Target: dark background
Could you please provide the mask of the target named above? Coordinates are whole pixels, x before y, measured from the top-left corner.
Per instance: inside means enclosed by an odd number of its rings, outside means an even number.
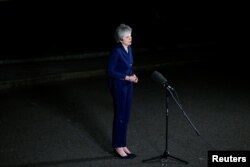
[[[27,1],[0,1],[0,11],[2,26],[2,39],[0,59],[21,59],[45,56],[67,54],[79,54],[83,53],[109,51],[115,43],[113,36],[114,30],[121,22],[130,25],[133,29],[133,48],[145,48],[149,49],[162,48],[176,51],[184,48],[186,49],[215,50],[216,46],[216,34],[218,27],[216,20],[216,4],[202,3],[191,3],[171,4],[167,2],[148,1],[146,2],[128,2],[130,1],[107,3],[108,2],[89,1],[77,2],[71,1],[57,2],[35,1],[37,2]]]
[[[72,1],[57,2],[37,1],[0,1],[0,21],[1,25],[0,48],[0,99],[1,103],[0,122],[0,164],[5,167],[62,166],[137,166],[146,166],[141,161],[163,153],[166,139],[164,126],[166,126],[164,103],[165,97],[162,86],[153,82],[150,76],[153,70],[159,70],[177,91],[184,108],[202,136],[197,137],[174,102],[170,99],[169,140],[169,149],[178,157],[188,161],[190,166],[207,166],[207,151],[212,150],[249,150],[249,110],[249,97],[248,61],[244,61],[247,54],[240,54],[242,48],[246,48],[243,40],[235,40],[234,36],[246,37],[243,31],[237,31],[236,26],[242,28],[241,24],[235,24],[234,20],[240,21],[241,17],[237,17],[235,7],[220,6],[206,2],[198,3],[189,2],[176,4],[155,1],[139,2],[119,1],[113,3],[93,1],[84,1],[76,3]],[[133,47],[135,51],[142,49],[148,52],[135,54],[135,70],[139,77],[139,84],[135,85],[133,109],[130,122],[131,128],[128,134],[130,148],[139,156],[135,160],[129,161],[114,160],[110,146],[112,130],[112,100],[107,89],[106,78],[104,71],[107,53],[115,43],[113,36],[114,30],[121,23],[125,23],[133,27]],[[175,162],[168,161],[169,166],[181,166]],[[93,56],[87,58],[83,55]],[[97,55],[102,52],[102,56]]]

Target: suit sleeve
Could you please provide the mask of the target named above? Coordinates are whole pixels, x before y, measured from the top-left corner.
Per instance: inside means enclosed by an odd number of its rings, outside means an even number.
[[[117,71],[116,69],[117,67],[119,56],[119,54],[118,53],[113,51],[110,55],[108,59],[107,69],[106,72],[108,76],[116,79],[123,80],[125,79],[126,75]]]

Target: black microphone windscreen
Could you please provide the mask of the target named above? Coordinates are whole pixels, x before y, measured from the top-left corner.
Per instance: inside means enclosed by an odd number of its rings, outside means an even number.
[[[168,82],[166,78],[159,72],[158,71],[154,71],[151,75],[151,78],[155,81],[159,83],[164,84]]]

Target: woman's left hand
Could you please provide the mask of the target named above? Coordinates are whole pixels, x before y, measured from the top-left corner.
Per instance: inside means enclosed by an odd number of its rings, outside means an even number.
[[[137,76],[134,74],[135,75],[131,76],[132,79],[130,80],[134,83],[138,83],[138,81],[139,81]]]

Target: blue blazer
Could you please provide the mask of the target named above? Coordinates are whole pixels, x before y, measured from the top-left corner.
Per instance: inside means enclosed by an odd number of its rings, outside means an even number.
[[[129,45],[128,50],[128,52],[126,52],[122,44],[120,43],[118,43],[113,49],[110,54],[108,60],[106,72],[108,76],[111,81],[118,80],[127,82],[129,82],[125,80],[125,76],[128,75],[133,75],[133,69],[132,71],[133,61],[132,49]]]

